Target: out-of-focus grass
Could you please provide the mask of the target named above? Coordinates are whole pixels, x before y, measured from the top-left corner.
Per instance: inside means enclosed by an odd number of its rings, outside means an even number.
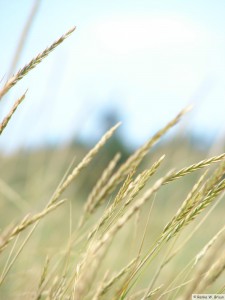
[[[103,150],[102,156],[96,158],[77,181],[66,191],[65,196],[70,202],[50,214],[47,218],[42,220],[19,257],[2,288],[1,294],[7,299],[22,299],[24,295],[17,291],[32,291],[39,279],[46,256],[51,257],[51,264],[55,264],[65,250],[63,245],[68,243],[71,227],[75,229],[82,212],[85,199],[98,177],[104,169],[106,161],[110,159],[111,154]],[[21,219],[26,213],[39,211],[51,196],[75,155],[75,161],[80,161],[87,149],[78,145],[74,145],[57,149],[43,149],[24,152],[23,151],[8,157],[1,156],[1,212],[3,212],[0,222],[1,228],[4,228],[13,221]],[[165,225],[172,217],[180,206],[183,200],[194,184],[202,171],[197,171],[162,188],[154,197],[154,204],[150,203],[120,232],[113,242],[106,256],[103,269],[109,267],[113,270],[118,270],[136,255],[146,222],[150,209],[152,210],[150,220],[148,224],[143,251],[147,251],[149,247],[162,231]],[[223,225],[223,214],[224,204],[220,203],[205,224],[199,229],[182,251],[178,253],[161,275],[161,280],[166,283],[176,276],[180,270],[186,266],[194,256]],[[192,145],[185,139],[179,142],[179,137],[164,143],[154,149],[152,153],[143,160],[141,168],[150,166],[161,153],[167,153],[168,158],[164,163],[163,168],[154,176],[160,178],[166,170],[170,170],[176,162],[177,169],[198,161],[207,154]],[[139,287],[144,287],[148,284],[159,264],[165,257],[168,251],[170,256],[173,252],[166,249],[153,263],[140,282]],[[174,249],[178,248],[182,243],[195,228],[203,216],[192,223],[177,240]],[[99,219],[103,212],[101,208],[91,223]],[[6,254],[2,256],[1,263],[2,268],[9,252],[6,250]],[[26,235],[27,231],[20,235],[16,248]],[[81,240],[78,249],[83,250]],[[70,215],[72,215],[72,224],[70,224]],[[173,147],[179,143],[179,147]],[[148,185],[152,185],[151,180]]]

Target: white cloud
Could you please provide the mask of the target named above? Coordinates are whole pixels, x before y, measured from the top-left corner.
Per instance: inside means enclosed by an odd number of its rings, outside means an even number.
[[[205,39],[205,35],[202,30],[183,18],[174,15],[156,16],[150,16],[152,17],[134,16],[128,16],[99,21],[92,29],[92,33],[95,38],[97,43],[107,51],[111,51],[115,54],[129,54],[130,52],[143,50],[158,50],[167,47],[167,50],[173,48],[174,50],[178,47],[192,48],[195,47]]]

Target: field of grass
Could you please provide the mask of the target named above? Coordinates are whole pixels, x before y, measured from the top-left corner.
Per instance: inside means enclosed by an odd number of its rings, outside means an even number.
[[[176,137],[153,148],[188,112],[189,108],[182,111],[145,143],[126,158],[117,153],[109,153],[105,150],[120,124],[110,128],[91,150],[80,146],[72,146],[56,149],[45,149],[27,152],[23,151],[12,156],[1,156],[0,200],[1,213],[0,226],[0,299],[130,299],[191,299],[192,293],[225,293],[224,272],[225,267],[224,246],[225,236],[223,195],[225,187],[225,154],[209,157],[207,149],[203,151],[191,146],[185,138]],[[72,29],[32,60],[1,87],[0,99],[6,95],[21,79],[72,33]],[[2,133],[21,102],[26,97],[26,93],[15,101],[15,105],[0,124],[0,133]]]

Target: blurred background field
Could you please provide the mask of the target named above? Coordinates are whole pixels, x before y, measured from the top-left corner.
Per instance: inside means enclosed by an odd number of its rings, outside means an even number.
[[[125,149],[122,141],[119,137],[114,139],[102,150],[88,167],[62,196],[70,201],[54,211],[41,221],[14,265],[1,289],[1,295],[8,299],[29,299],[37,288],[37,284],[41,275],[46,256],[51,258],[50,265],[53,266],[58,263],[65,252],[65,246],[69,242],[71,228],[76,229],[82,213],[83,207],[88,195],[109,161],[117,151],[121,151],[123,160],[129,153],[129,149]],[[36,213],[44,207],[52,195],[67,169],[73,159],[77,164],[87,152],[89,146],[75,142],[64,147],[48,148],[17,152],[9,156],[1,155],[1,179],[0,183],[1,189],[1,215],[0,224],[1,228],[5,228],[13,222],[19,221],[28,213]],[[164,227],[176,212],[203,171],[197,171],[164,187],[146,204],[138,215],[134,217],[116,237],[106,256],[104,263],[99,270],[96,280],[103,276],[106,269],[117,271],[128,263],[137,252],[140,245],[140,238],[143,234],[150,211],[151,212],[143,248],[147,251],[161,233]],[[163,141],[150,152],[140,167],[140,171],[148,167],[159,158],[162,154],[166,153],[166,159],[153,179],[148,183],[148,187],[158,178],[162,176],[169,170],[175,167],[179,169],[208,157],[209,145],[202,146],[186,137],[178,135]],[[166,286],[176,278],[177,274],[195,257],[204,246],[220,229],[224,224],[224,204],[222,200],[200,228],[192,237],[182,251],[178,252],[174,258],[163,271],[158,280],[157,285],[162,284]],[[209,210],[202,214],[177,237],[171,252],[169,247],[164,249],[146,271],[139,282],[138,287],[146,287],[152,279],[161,261],[169,254],[173,253],[196,228]],[[75,245],[72,255],[74,263],[81,253],[83,242],[78,240]],[[98,221],[103,211],[102,207],[91,219],[89,225]],[[30,230],[27,230],[20,234],[16,247],[19,246]],[[1,256],[1,267],[3,267],[12,246]],[[215,293],[224,281],[223,275],[214,288]],[[107,201],[112,201],[111,196]]]

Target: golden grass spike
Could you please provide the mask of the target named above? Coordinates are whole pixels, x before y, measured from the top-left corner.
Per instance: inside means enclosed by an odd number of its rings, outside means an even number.
[[[27,91],[14,103],[14,104],[12,108],[6,117],[5,117],[0,125],[0,135],[1,135],[3,131],[6,127],[12,116],[15,112],[18,107],[24,99],[26,95]]]
[[[225,179],[224,179],[216,185],[212,187],[212,188],[207,195],[202,194],[202,199],[200,199],[196,202],[194,207],[187,207],[187,208],[183,213],[182,211],[182,215],[179,214],[174,222],[170,228],[165,232],[167,241],[177,234],[184,226],[186,226],[198,216],[205,208],[209,206],[218,195],[224,190],[225,190]]]
[[[218,184],[218,182],[222,179],[225,174],[225,161],[222,161],[219,166],[214,172],[213,174],[206,183],[204,187],[204,191],[205,193],[209,192],[214,185]]]
[[[123,200],[126,196],[127,191],[129,187],[132,182],[133,176],[135,172],[135,170],[132,170],[128,175],[123,184],[120,188],[113,202],[105,212],[100,220],[100,221],[91,233],[89,233],[89,238],[107,222],[115,222],[110,218],[116,219],[119,217],[118,216],[121,212],[122,208],[124,205],[122,202]]]
[[[189,221],[191,221],[194,216],[195,218],[196,214],[198,214],[210,204],[211,204],[214,199],[223,191],[224,191],[225,187],[225,179],[222,179],[217,185],[213,186],[211,190],[209,192],[204,198],[196,207],[194,211],[193,211],[189,217]]]
[[[171,178],[169,178],[167,182],[164,184],[166,184],[172,181],[182,177],[188,174],[205,167],[210,165],[210,164],[218,162],[224,159],[225,157],[225,153],[222,154],[218,156],[215,156],[205,160],[199,162],[188,167],[183,168],[180,170],[171,174]]]
[[[126,207],[131,203],[134,198],[142,189],[145,185],[148,179],[155,173],[165,157],[165,155],[162,155],[150,168],[150,169],[144,171],[135,178],[134,181],[131,181],[134,173],[133,169],[129,175],[128,173],[128,176],[120,189],[113,203],[107,210],[98,223],[94,228],[89,234],[88,238],[90,239],[105,223],[114,213],[116,208],[117,208],[117,204],[127,197],[127,199],[124,205]]]
[[[116,220],[112,227],[103,235],[96,246],[96,252],[100,249],[102,245],[103,245],[112,238],[117,233],[119,229],[123,227],[125,223],[127,223],[130,218],[138,211],[140,210],[140,209],[151,196],[160,188],[170,175],[170,171],[167,175],[157,180],[155,184],[145,192],[143,196],[134,203],[125,213],[125,214]]]
[[[118,152],[111,161],[103,172],[102,175],[95,186],[94,187],[89,195],[86,203],[84,207],[84,212],[80,219],[79,223],[78,228],[81,228],[88,217],[90,215],[103,203],[99,201],[99,197],[98,196],[101,191],[103,187],[107,182],[118,162],[121,156]]]
[[[126,198],[127,192],[128,190],[130,185],[131,185],[133,181],[133,177],[136,171],[136,169],[133,169],[128,175],[120,189],[113,202],[112,208],[116,207],[122,200],[125,196]]]
[[[165,233],[176,221],[178,217],[178,216],[183,215],[184,211],[185,213],[187,209],[187,207],[190,207],[190,203],[194,203],[192,202],[196,200],[196,195],[203,181],[204,180],[207,173],[206,171],[199,179],[197,183],[195,184],[193,188],[184,201],[181,206],[178,210],[176,214],[174,215],[172,219],[165,227],[163,231]],[[194,198],[195,200],[193,200]]]
[[[147,182],[151,176],[155,173],[161,164],[165,157],[165,155],[162,155],[151,167],[140,174],[140,177],[138,176],[131,186],[132,186],[132,189],[129,190],[130,194],[129,193],[128,198],[125,204],[126,206],[130,204],[131,202],[144,187]]]
[[[188,217],[192,211],[194,211],[198,205],[203,205],[201,204],[205,199],[208,201],[213,200],[216,196],[212,199],[212,190],[217,186],[219,181],[219,184],[221,189],[222,182],[220,182],[220,180],[222,177],[224,173],[225,167],[225,163],[223,162],[222,162],[218,169],[216,169],[212,176],[209,178],[202,188],[198,191],[196,190],[199,189],[200,184],[204,177],[204,175],[200,178],[199,182],[197,182],[194,188],[195,191],[191,192],[190,194],[184,202],[182,206],[178,211],[171,222],[165,227],[164,232],[169,228],[172,228],[171,225],[178,221],[183,220]],[[205,202],[205,206],[201,209],[203,209],[208,205],[211,203],[206,204]],[[217,190],[218,194],[222,191]]]
[[[77,176],[91,161],[94,157],[104,145],[109,138],[114,134],[115,130],[119,127],[121,123],[119,122],[109,130],[103,136],[100,140],[95,146],[95,147],[91,149],[88,153],[78,165],[73,170],[62,183],[56,190],[48,205],[49,206],[56,202],[60,196],[64,191]]]
[[[122,201],[126,196],[127,195],[127,191],[129,188],[132,182],[133,176],[135,172],[135,170],[132,170],[128,175],[124,182],[120,188],[113,202],[108,208],[105,212],[100,220],[96,225],[93,230],[89,233],[88,239],[92,238],[93,235],[112,217],[117,218],[118,216],[116,212],[119,206],[120,209],[122,204],[123,207]]]
[[[208,219],[212,212],[213,212],[220,202],[223,196],[223,194],[221,194],[218,200],[207,212],[194,229],[175,250],[175,251],[171,253],[171,254],[168,258],[164,263],[163,265],[165,266],[166,265],[178,254],[191,239],[199,229],[205,222]],[[200,253],[199,254],[201,257],[199,257],[200,260],[203,257],[201,256],[201,252],[203,253],[203,249]],[[197,255],[193,261],[193,265],[195,264],[194,261],[194,260],[197,261]],[[179,274],[176,276],[179,277]]]
[[[27,73],[38,65],[44,58],[48,56],[50,52],[51,52],[67,38],[76,28],[77,27],[73,27],[63,35],[50,46],[46,48],[43,52],[40,53],[14,75],[8,80],[0,91],[0,100],[16,83],[24,77]]]
[[[141,162],[150,149],[153,147],[166,132],[179,122],[183,115],[185,115],[191,108],[191,106],[188,106],[188,107],[184,109],[173,119],[164,127],[160,130],[149,140],[132,155],[126,161],[111,178],[107,185],[102,189],[101,196],[101,201],[107,197],[116,187],[130,172],[133,169],[137,168],[137,167]]]
[[[98,196],[101,190],[108,180],[112,173],[119,160],[121,157],[121,155],[119,153],[115,155],[115,156],[110,162],[106,169],[104,171],[102,175],[97,183],[94,187],[88,198],[87,202],[85,206],[84,210],[89,213],[93,213],[93,212],[97,206],[101,204],[98,200]]]

